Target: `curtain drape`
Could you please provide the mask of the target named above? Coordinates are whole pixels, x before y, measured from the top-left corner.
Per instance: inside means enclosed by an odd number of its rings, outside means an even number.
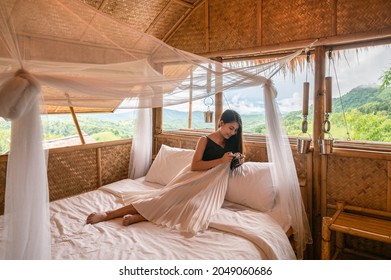
[[[11,247],[7,252],[15,250],[15,254],[7,254],[5,258],[50,258],[50,237],[47,232],[48,222],[48,197],[46,169],[40,138],[41,133],[38,106],[28,107],[34,103],[24,101],[34,96],[33,91],[14,100],[6,84],[14,76],[21,77],[19,72],[28,73],[28,78],[23,78],[19,82],[26,86],[34,86],[36,80],[41,86],[40,97],[43,105],[103,108],[117,104],[117,108],[148,108],[141,111],[132,145],[129,176],[135,178],[145,174],[151,159],[152,140],[151,117],[151,108],[163,107],[188,102],[191,90],[192,101],[207,97],[212,93],[222,92],[233,88],[264,85],[267,116],[268,153],[274,166],[273,179],[279,190],[279,198],[286,207],[283,214],[291,218],[300,256],[306,243],[310,241],[308,234],[308,222],[303,209],[292,154],[279,120],[277,104],[273,96],[275,92],[268,78],[278,71],[304,50],[299,50],[294,53],[267,63],[232,68],[222,63],[174,48],[151,36],[106,16],[82,1],[72,0],[2,0],[0,4],[0,100],[17,101],[22,103],[0,103],[0,117],[13,118],[8,114],[14,110],[21,117],[12,121],[12,135],[6,186],[6,228],[9,233],[7,241]]]

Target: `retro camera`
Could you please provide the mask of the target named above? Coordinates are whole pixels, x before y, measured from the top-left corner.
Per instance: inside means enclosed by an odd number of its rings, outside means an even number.
[[[235,153],[233,158],[232,158],[230,166],[231,170],[232,170],[238,167],[242,164],[242,158],[244,157],[241,153],[237,152],[238,153]]]

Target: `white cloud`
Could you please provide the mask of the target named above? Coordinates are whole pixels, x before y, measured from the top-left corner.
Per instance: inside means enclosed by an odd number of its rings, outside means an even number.
[[[302,108],[302,96],[298,92],[294,92],[292,97],[290,98],[285,98],[278,101],[280,111],[283,113],[288,112],[301,110]]]

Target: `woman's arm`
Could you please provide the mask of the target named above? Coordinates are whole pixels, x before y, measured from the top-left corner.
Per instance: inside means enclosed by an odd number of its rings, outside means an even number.
[[[203,161],[202,158],[206,147],[207,141],[207,137],[203,136],[198,141],[193,159],[192,161],[191,168],[192,171],[198,171],[207,170],[216,166],[223,163],[228,163],[232,160],[233,154],[234,153],[229,152],[224,154],[224,156],[218,159],[207,161]]]

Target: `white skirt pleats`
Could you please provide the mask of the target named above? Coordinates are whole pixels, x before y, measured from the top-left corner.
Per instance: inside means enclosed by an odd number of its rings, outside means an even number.
[[[122,194],[122,199],[125,205],[132,204],[138,212],[150,222],[193,234],[207,229],[211,217],[223,204],[227,189],[230,170],[229,164],[222,164],[206,171],[190,171],[190,165],[184,168],[174,179],[161,189],[145,191],[141,193],[129,192]]]

